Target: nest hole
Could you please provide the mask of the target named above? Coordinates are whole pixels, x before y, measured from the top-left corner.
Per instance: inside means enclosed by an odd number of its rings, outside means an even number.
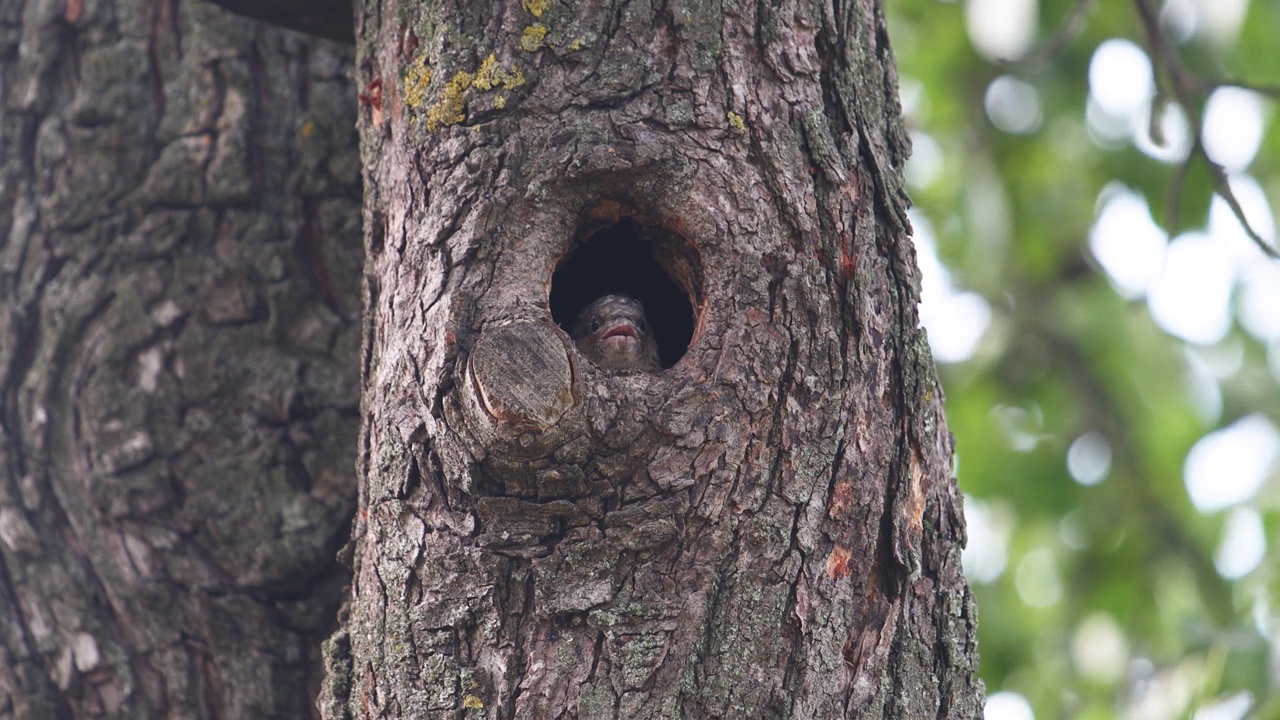
[[[658,346],[662,367],[669,368],[677,363],[690,346],[697,324],[696,308],[700,308],[702,296],[702,274],[700,260],[692,243],[679,234],[657,226],[647,226],[633,218],[626,217],[603,227],[585,229],[580,235],[583,239],[560,261],[552,277],[549,302],[553,320],[568,333],[579,313],[595,300],[607,294],[620,293],[633,297],[643,303]]]

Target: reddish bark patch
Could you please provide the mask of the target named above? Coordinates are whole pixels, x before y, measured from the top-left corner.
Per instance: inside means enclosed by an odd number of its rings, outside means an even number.
[[[379,77],[374,77],[364,88],[362,92],[358,94],[358,99],[361,103],[370,107],[372,116],[371,117],[372,123],[376,126],[381,125],[383,118],[383,80]]]
[[[842,279],[847,281],[852,279],[856,270],[857,258],[857,251],[853,247],[852,239],[846,234],[842,239],[842,244],[840,262],[840,272]]]
[[[411,26],[405,26],[400,34],[398,46],[398,51],[400,58],[406,62],[413,60],[419,46],[419,39],[414,30]]]
[[[850,550],[836,545],[827,559],[826,568],[828,574],[831,578],[836,579],[849,576],[851,572],[849,565],[852,554]]]
[[[358,99],[363,103],[372,107],[376,110],[380,111],[382,107],[382,79],[379,77],[374,77],[364,88],[362,92],[358,94]]]

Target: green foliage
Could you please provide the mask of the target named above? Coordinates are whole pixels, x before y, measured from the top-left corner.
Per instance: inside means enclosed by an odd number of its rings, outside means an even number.
[[[1149,48],[1137,5],[1165,6],[1163,0],[1103,0],[1089,4],[1080,33],[1050,54],[1038,54],[1076,10],[1075,0],[1040,0],[1036,41],[1024,62],[994,62],[978,52],[966,28],[964,3],[929,0],[885,0],[909,124],[916,135],[917,162],[937,147],[942,165],[919,176],[909,167],[917,237],[930,236],[955,288],[979,293],[991,310],[990,324],[969,358],[942,365],[950,429],[957,435],[957,478],[969,501],[971,544],[1004,551],[1005,560],[970,576],[979,605],[982,672],[989,694],[1010,690],[1026,697],[1038,718],[1184,717],[1246,691],[1255,717],[1280,717],[1273,657],[1280,657],[1280,572],[1266,557],[1242,578],[1226,579],[1220,571],[1223,538],[1234,515],[1261,517],[1268,547],[1280,541],[1280,475],[1274,455],[1261,446],[1245,447],[1270,465],[1260,490],[1222,508],[1197,509],[1185,478],[1187,455],[1204,436],[1251,415],[1280,426],[1280,338],[1257,337],[1239,321],[1243,284],[1237,278],[1231,325],[1225,336],[1200,345],[1177,337],[1157,323],[1143,292],[1122,295],[1090,248],[1090,234],[1106,201],[1121,184],[1144,198],[1157,225],[1178,216],[1169,237],[1206,228],[1215,183],[1207,164],[1192,155],[1177,200],[1171,190],[1183,163],[1157,160],[1128,140],[1099,142],[1086,121],[1090,62],[1100,43],[1118,37]],[[1280,84],[1280,3],[1254,0],[1234,34],[1213,38],[1202,28],[1180,43],[1168,25],[1162,29],[1191,85],[1193,127],[1217,83]],[[1000,130],[983,107],[990,83],[1007,74],[1034,88],[1042,117],[1027,133]],[[1262,147],[1244,172],[1258,182],[1274,210],[1280,203],[1280,126],[1275,99],[1263,99]],[[1067,467],[1068,450],[1090,432],[1111,452],[1105,476],[1094,485],[1076,481]],[[1242,239],[1230,248],[1237,273],[1276,262]],[[1156,66],[1160,98],[1176,103],[1172,75]],[[1280,316],[1280,302],[1263,310]]]

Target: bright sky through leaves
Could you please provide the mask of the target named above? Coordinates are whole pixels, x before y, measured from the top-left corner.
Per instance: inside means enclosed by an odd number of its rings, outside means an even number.
[[[1253,231],[1274,247],[1280,186],[1280,103],[1274,95],[1233,87],[1232,80],[1280,88],[1280,4],[1231,0],[886,0],[915,153],[906,169],[923,291],[920,315],[945,381],[949,425],[957,437],[957,472],[965,497],[968,544],[961,560],[979,601],[988,718],[1127,718],[1220,720],[1280,716],[1280,699],[1269,701],[1280,644],[1280,566],[1268,561],[1280,536],[1275,508],[1280,476],[1280,265],[1263,254],[1215,185],[1225,181]],[[1180,97],[1167,54],[1153,64],[1138,2],[1156,12],[1162,40],[1187,82]],[[1058,34],[1078,7],[1089,8],[1076,32]],[[1221,165],[1221,180],[1210,172],[1205,157]]]

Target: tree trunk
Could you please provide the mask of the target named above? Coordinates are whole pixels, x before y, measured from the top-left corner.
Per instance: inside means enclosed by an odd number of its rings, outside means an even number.
[[[259,26],[190,0],[0,1],[0,499],[0,718],[302,718],[315,714],[322,637],[329,635],[346,576],[333,558],[355,506],[359,328],[359,163],[351,122],[356,102],[346,49]]]
[[[370,2],[357,12],[358,81],[364,88],[359,126],[365,167],[366,316],[360,498],[350,613],[328,647],[324,717],[657,718],[975,717],[980,713],[974,610],[958,560],[965,534],[938,384],[916,311],[918,286],[900,173],[908,149],[882,13],[876,1],[730,3]],[[625,292],[645,301],[667,365],[661,373],[606,374],[577,351],[565,330],[583,305],[604,292]]]

